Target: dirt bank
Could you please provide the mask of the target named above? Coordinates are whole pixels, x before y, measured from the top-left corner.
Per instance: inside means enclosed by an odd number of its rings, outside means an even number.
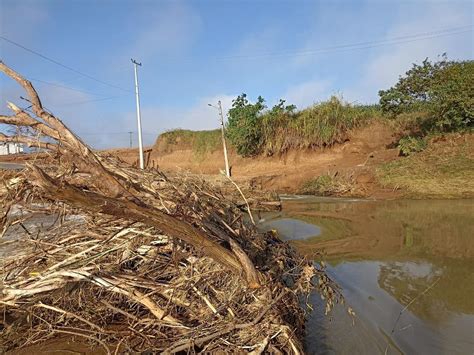
[[[273,190],[286,193],[298,193],[304,183],[321,175],[327,174],[349,180],[356,186],[350,193],[354,195],[378,197],[393,197],[400,194],[392,189],[384,189],[376,183],[374,175],[375,167],[383,163],[397,158],[398,150],[393,148],[389,148],[395,139],[393,130],[386,124],[377,122],[367,127],[352,132],[350,139],[344,143],[331,148],[314,150],[296,151],[291,151],[282,156],[243,158],[231,150],[229,159],[232,167],[232,176],[237,181],[250,181],[254,186],[267,190]],[[165,144],[158,139],[149,157],[149,164],[158,166],[165,171],[187,170],[194,173],[211,175],[218,174],[223,168],[223,153],[219,150],[198,154],[184,142],[179,141],[171,145]],[[109,151],[130,163],[136,163],[137,150],[121,149]]]
[[[449,134],[430,138],[427,150],[409,157],[400,157],[396,143],[400,133],[384,120],[379,120],[365,127],[352,131],[347,141],[330,148],[310,150],[293,150],[281,156],[243,158],[231,149],[229,159],[231,163],[233,179],[242,184],[246,183],[255,188],[282,193],[302,193],[366,197],[382,199],[403,197],[444,198],[461,198],[474,196],[474,138],[472,134]],[[209,144],[205,148],[193,146],[185,138],[178,135],[173,141],[167,142],[160,136],[154,146],[145,149],[145,160],[148,166],[158,167],[166,172],[187,171],[211,176],[214,180],[224,168],[224,158],[219,144]],[[125,148],[106,151],[131,164],[137,164],[138,150]],[[327,185],[321,189],[321,179]]]

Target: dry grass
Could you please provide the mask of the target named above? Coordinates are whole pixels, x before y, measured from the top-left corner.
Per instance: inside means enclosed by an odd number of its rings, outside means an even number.
[[[192,151],[196,159],[203,159],[206,155],[222,148],[221,135],[220,129],[203,131],[195,131],[180,129],[175,129],[164,133],[159,136],[155,144],[155,148],[159,154],[162,153],[168,153],[175,150],[184,149],[188,149]]]
[[[266,155],[282,154],[292,149],[313,149],[331,146],[335,144],[344,142],[348,137],[350,130],[367,124],[372,120],[381,116],[381,112],[377,106],[372,106],[354,105],[344,102],[342,98],[332,96],[329,100],[319,103],[293,114],[272,115],[271,113],[267,113],[262,116],[262,143],[261,152]]]
[[[29,96],[32,110],[27,112],[10,103],[11,116],[0,116],[0,122],[22,128],[13,136],[0,134],[0,141],[19,142],[48,151],[50,160],[29,162],[23,171],[1,177],[0,189],[0,353],[65,336],[84,339],[109,353],[244,352],[301,353],[305,311],[300,302],[314,288],[318,289],[330,308],[338,298],[339,293],[321,268],[299,256],[290,246],[269,233],[259,233],[255,225],[245,219],[240,209],[219,190],[199,178],[186,175],[168,177],[158,170],[136,170],[111,157],[99,155],[86,145],[56,117],[45,110],[32,84],[1,61],[0,70],[17,82]]]
[[[432,138],[428,144],[428,148],[424,151],[386,164],[377,169],[377,178],[382,185],[389,188],[406,190],[408,196],[417,197],[434,197],[441,198],[470,197],[474,196],[474,137],[470,134],[451,134]]]
[[[310,195],[325,196],[333,196],[352,195],[356,192],[356,188],[354,179],[352,175],[342,175],[338,174],[334,175],[328,174],[324,174],[326,175],[321,175],[304,183],[300,189],[298,193]]]

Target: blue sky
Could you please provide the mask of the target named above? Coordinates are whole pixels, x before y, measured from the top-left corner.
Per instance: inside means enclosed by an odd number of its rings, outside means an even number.
[[[136,131],[132,57],[143,63],[139,71],[142,96],[141,101],[145,143],[151,145],[159,132],[173,128],[210,129],[218,127],[216,112],[206,104],[221,99],[226,110],[237,95],[245,91],[251,99],[261,94],[271,106],[281,98],[302,108],[338,93],[351,102],[376,103],[378,90],[390,87],[414,63],[447,52],[450,59],[473,59],[473,1],[255,1],[205,0],[200,1],[102,0],[37,1],[17,0],[0,0],[0,32],[2,36],[110,85],[105,85],[75,73],[0,39],[0,58],[33,81],[43,99],[44,105],[59,116],[91,145],[98,148],[127,146],[129,141],[128,131]],[[22,93],[15,83],[1,75],[0,112],[6,113],[5,102],[9,100],[24,105],[18,98]]]

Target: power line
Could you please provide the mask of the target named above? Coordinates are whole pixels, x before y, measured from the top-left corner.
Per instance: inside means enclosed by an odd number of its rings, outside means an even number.
[[[96,99],[87,100],[83,101],[73,102],[63,104],[55,105],[56,107],[60,107],[78,105],[85,104],[87,103],[100,101],[104,101],[118,98],[125,97],[125,95],[120,95],[122,96],[114,96]]]
[[[331,46],[316,49],[301,51],[292,51],[268,53],[264,53],[252,55],[240,55],[220,57],[213,58],[217,60],[238,59],[247,59],[271,57],[305,56],[323,53],[365,49],[388,45],[393,45],[418,41],[435,38],[459,34],[471,32],[473,25],[468,25],[435,31],[420,33],[409,35],[394,37],[382,40],[378,40]]]
[[[73,91],[90,94],[98,96],[102,96],[104,95],[88,91],[63,85],[49,82],[38,79],[32,78],[28,78],[29,80],[37,82],[48,85],[57,87],[62,88]]]
[[[40,57],[57,65],[71,71],[83,76],[89,79],[100,83],[107,86],[122,90],[123,91],[130,92],[130,90],[125,89],[113,84],[111,84],[91,76],[91,75],[82,72],[71,67],[61,63],[55,60],[27,47],[5,37],[0,35],[0,39],[1,39],[24,50],[29,52]]]
[[[77,133],[78,135],[83,136],[92,136],[111,135],[129,135],[130,133],[134,134],[138,134],[137,133],[136,131],[128,131],[124,132],[104,132],[96,133],[98,132],[92,133]],[[144,135],[151,135],[155,136],[159,134],[157,133],[141,133]]]

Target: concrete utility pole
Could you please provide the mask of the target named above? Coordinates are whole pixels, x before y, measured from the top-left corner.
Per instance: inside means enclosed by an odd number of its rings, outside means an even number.
[[[133,132],[131,131],[127,132],[129,133],[130,147],[131,149],[133,145],[132,142],[133,144],[132,140],[132,136]]]
[[[140,111],[139,90],[138,81],[137,66],[141,66],[142,64],[137,62],[133,59],[131,59],[132,63],[134,64],[135,84],[136,103],[137,109],[137,114],[138,132],[139,154],[140,169],[144,169],[144,155],[143,150],[142,135],[141,120]]]
[[[225,130],[223,113],[222,108],[221,102],[219,99],[218,103],[218,107],[213,106],[212,104],[207,104],[210,106],[218,109],[221,124],[221,128],[222,140],[224,154],[225,162],[226,173],[227,177],[231,177],[230,169],[229,165],[225,136]]]

